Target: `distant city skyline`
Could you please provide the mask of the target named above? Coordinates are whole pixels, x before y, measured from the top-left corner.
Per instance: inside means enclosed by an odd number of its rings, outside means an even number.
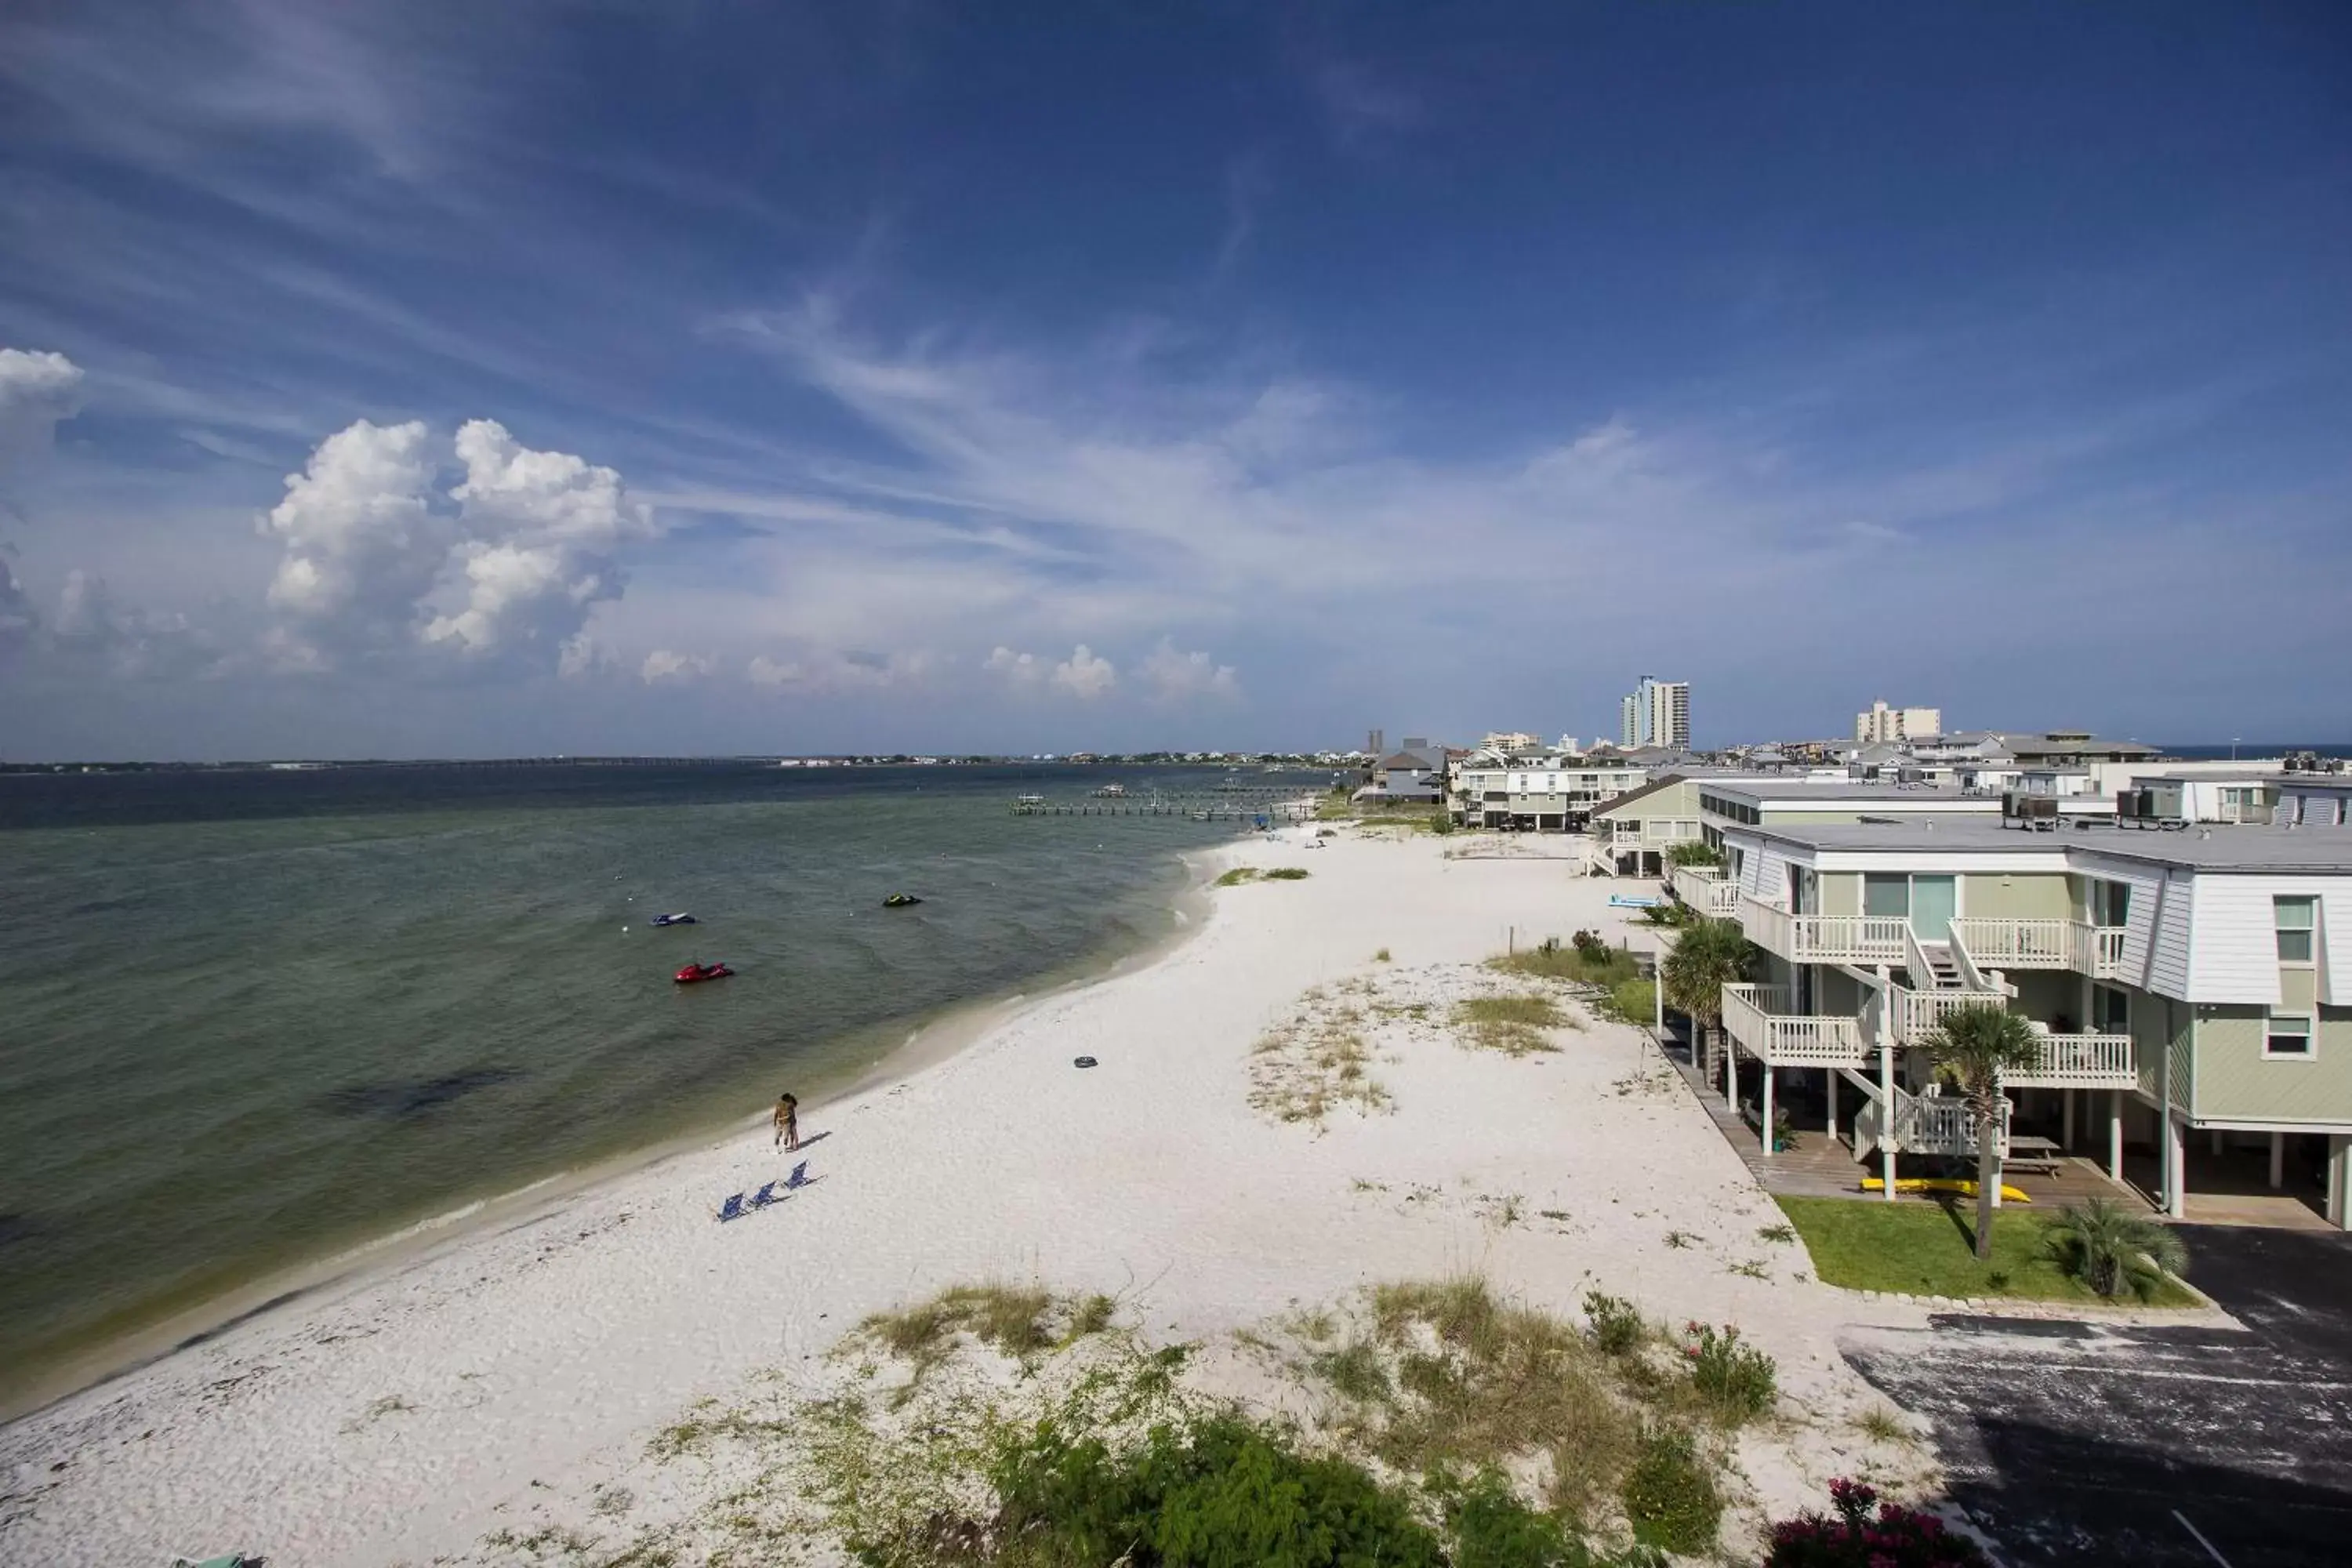
[[[2352,661],[2352,9],[2337,5],[1605,6],[905,9],[475,7],[255,0],[234,6],[16,6],[0,15],[0,114],[11,152],[0,251],[0,753],[15,759],[1346,748],[1368,723],[1456,740],[1507,727],[1613,737],[1634,675],[1666,668],[1697,694],[1691,743],[1842,735],[1872,694],[1926,697],[1966,722],[2131,735],[2352,734],[2337,672]]]

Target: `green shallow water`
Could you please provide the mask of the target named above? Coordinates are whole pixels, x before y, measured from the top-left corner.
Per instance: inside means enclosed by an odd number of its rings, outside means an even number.
[[[1184,848],[1229,837],[1234,829],[1176,818],[1022,820],[1005,808],[1024,789],[1075,798],[1100,777],[931,769],[793,778],[789,770],[614,771],[584,783],[574,769],[490,782],[470,770],[199,778],[174,795],[169,781],[1,781],[0,942],[0,1398],[39,1381],[54,1363],[281,1269],[561,1172],[760,1110],[780,1090],[843,1082],[940,1010],[1096,964],[1168,933]],[[736,978],[683,988],[669,977],[688,958],[728,961]],[[879,898],[902,888],[926,900],[919,909],[882,910]],[[655,931],[650,917],[690,909],[702,924]]]

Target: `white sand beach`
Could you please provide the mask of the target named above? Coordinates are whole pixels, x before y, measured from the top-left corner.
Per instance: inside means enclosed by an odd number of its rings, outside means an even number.
[[[1595,1019],[1549,1055],[1475,1052],[1407,1019],[1376,1035],[1374,1073],[1392,1100],[1381,1115],[1340,1107],[1322,1128],[1276,1121],[1250,1104],[1252,1047],[1314,987],[1373,975],[1391,996],[1444,998],[1507,940],[1627,930],[1601,882],[1545,859],[1449,858],[1445,838],[1345,837],[1311,850],[1297,831],[1217,851],[1217,863],[1304,867],[1309,879],[1215,889],[1203,930],[1141,968],[1025,1005],[964,1050],[835,1103],[803,1108],[802,1155],[774,1152],[764,1120],[656,1164],[551,1200],[543,1211],[324,1290],[63,1402],[0,1431],[0,1562],[163,1563],[174,1552],[254,1552],[279,1568],[474,1555],[489,1532],[557,1516],[698,1398],[731,1396],[761,1369],[812,1367],[861,1318],[959,1282],[994,1278],[1114,1295],[1153,1338],[1205,1342],[1376,1282],[1479,1269],[1513,1295],[1571,1317],[1591,1288],[1628,1295],[1658,1318],[1733,1322],[1780,1360],[1783,1419],[1742,1435],[1738,1458],[1754,1499],[1776,1513],[1817,1504],[1831,1476],[1929,1462],[1899,1444],[1873,1450],[1852,1419],[1885,1404],[1837,1358],[1835,1333],[1850,1321],[1917,1322],[1916,1309],[1851,1297],[1812,1282],[1802,1248],[1759,1238],[1780,1216],[1642,1032]],[[805,1159],[811,1184],[736,1224],[713,1223],[720,1199],[780,1175]]]

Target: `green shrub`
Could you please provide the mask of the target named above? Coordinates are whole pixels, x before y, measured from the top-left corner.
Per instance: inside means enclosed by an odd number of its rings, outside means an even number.
[[[1342,1460],[1300,1457],[1270,1430],[1228,1414],[1185,1426],[1161,1425],[1133,1452],[1114,1455],[1097,1437],[1073,1438],[1047,1421],[1004,1451],[992,1475],[1001,1503],[995,1524],[1003,1556],[1013,1561],[1055,1563],[1197,1564],[1217,1568],[1442,1568],[1446,1559],[1437,1535],[1416,1519],[1404,1498],[1381,1487],[1364,1469]]]
[[[1671,845],[1666,851],[1664,858],[1669,867],[1721,867],[1724,863],[1724,857],[1719,849],[1702,841],[1689,840]]]
[[[1265,870],[1263,875],[1265,879],[1292,881],[1307,879],[1310,874],[1308,870],[1296,867],[1280,867]]]
[[[1648,1435],[1624,1481],[1621,1496],[1637,1542],[1681,1555],[1696,1555],[1710,1551],[1716,1542],[1724,1506],[1713,1479],[1698,1458],[1695,1438],[1687,1432],[1663,1427]]]
[[[1616,983],[1595,1005],[1598,1009],[1622,1021],[1635,1024],[1650,1024],[1656,1016],[1655,985],[1653,981],[1642,978],[1632,978]]]
[[[1227,870],[1214,880],[1213,886],[1223,888],[1240,886],[1255,880],[1260,876],[1259,868],[1249,867],[1237,867]]]
[[[1692,1362],[1693,1385],[1721,1421],[1735,1426],[1759,1416],[1770,1408],[1777,1395],[1777,1366],[1770,1356],[1741,1342],[1737,1326],[1718,1331],[1711,1325],[1693,1321],[1686,1325],[1685,1354]]]
[[[1504,1476],[1490,1468],[1444,1500],[1444,1519],[1454,1540],[1452,1568],[1583,1568],[1591,1560],[1581,1542],[1569,1533],[1557,1520],[1531,1510],[1516,1494]]]
[[[2188,1252],[2171,1228],[2148,1221],[2104,1198],[2094,1197],[2079,1207],[2067,1210],[2043,1220],[2044,1238],[2053,1257],[2068,1274],[2098,1295],[2112,1300],[2129,1292],[2144,1301],[2152,1300],[2162,1290],[2168,1274],[2178,1275],[2185,1269]]]
[[[1593,1344],[1606,1354],[1621,1357],[1636,1350],[1649,1338],[1649,1328],[1633,1301],[1595,1290],[1586,1293],[1583,1303]]]

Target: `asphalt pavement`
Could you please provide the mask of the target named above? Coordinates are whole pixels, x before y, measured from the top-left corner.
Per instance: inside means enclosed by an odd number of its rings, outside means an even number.
[[[2181,1225],[2192,1281],[2245,1326],[2136,1329],[1964,1315],[1937,1316],[1927,1331],[1857,1331],[1841,1344],[1849,1362],[1902,1406],[1934,1417],[1953,1498],[2020,1568],[2121,1564],[2281,1568],[2352,1564],[2352,1236]]]

